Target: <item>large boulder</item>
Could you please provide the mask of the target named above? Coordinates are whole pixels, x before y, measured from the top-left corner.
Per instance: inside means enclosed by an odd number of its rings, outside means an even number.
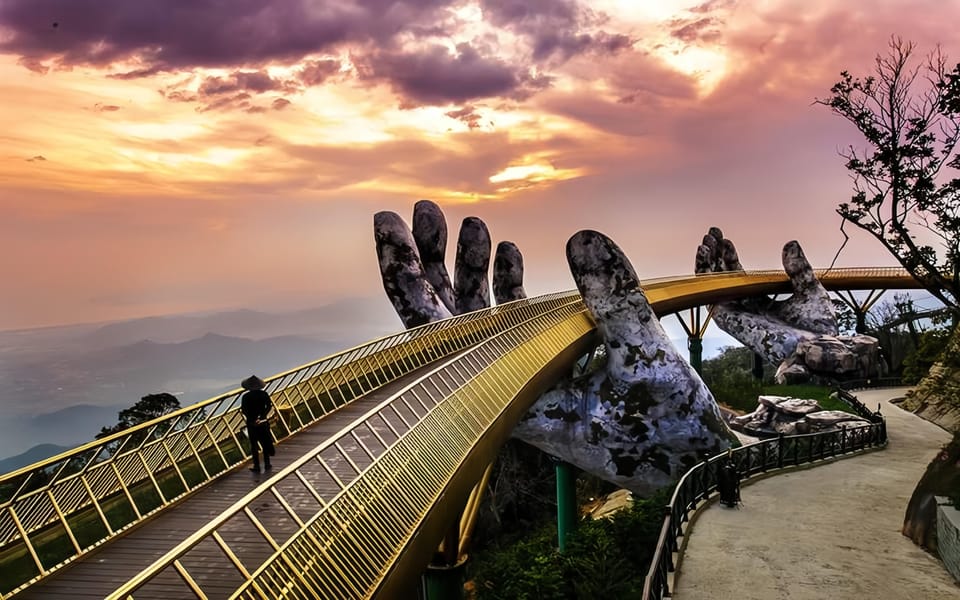
[[[733,418],[730,423],[733,428],[758,437],[769,437],[781,434],[791,435],[836,429],[841,426],[856,426],[868,424],[868,421],[854,414],[841,411],[825,411],[816,400],[770,395],[760,395],[758,399],[758,408],[751,413]]]
[[[793,367],[793,380],[800,379],[797,375],[805,371],[807,375],[824,376],[841,379],[874,377],[880,374],[879,341],[875,338],[865,335],[843,336],[822,335],[814,338],[804,339],[799,342],[794,353],[782,364]],[[780,373],[778,368],[778,382],[782,382]]]

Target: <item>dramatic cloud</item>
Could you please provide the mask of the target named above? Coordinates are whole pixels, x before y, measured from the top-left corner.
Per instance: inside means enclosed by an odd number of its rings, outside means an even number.
[[[551,84],[554,70],[573,57],[586,54],[606,56],[631,48],[634,42],[628,35],[599,28],[608,19],[573,0],[479,0],[478,4],[446,0],[244,0],[225,3],[218,0],[177,1],[161,0],[8,0],[0,4],[0,53],[16,54],[21,66],[38,73],[81,66],[102,69],[109,78],[125,81],[175,74],[195,74],[193,85],[164,87],[163,94],[170,100],[199,103],[201,111],[222,109],[257,110],[267,105],[248,99],[269,92],[289,93],[347,78],[384,83],[396,92],[402,105],[445,104],[490,97],[525,98]],[[279,79],[265,69],[271,66],[287,68],[287,79]],[[230,74],[202,74],[202,70],[228,70]],[[514,50],[503,53],[504,43]]]
[[[496,96],[508,96],[525,92],[527,84],[531,82],[520,68],[511,66],[496,58],[483,56],[469,44],[458,44],[454,54],[441,45],[434,45],[421,52],[383,52],[368,58],[363,67],[364,77],[387,82],[397,90],[407,100],[409,105],[458,103],[474,99]]]
[[[602,31],[590,32],[586,31],[601,22],[598,16],[573,0],[481,0],[481,8],[493,25],[511,30],[528,39],[533,59],[539,63],[555,56],[562,61],[576,55],[591,51],[610,54],[629,47],[633,44],[629,36],[622,34],[613,34]]]
[[[341,70],[341,61],[330,59],[323,60],[316,60],[308,62],[299,72],[298,77],[301,83],[306,86],[321,85]]]
[[[199,93],[206,96],[243,91],[254,93],[261,93],[274,90],[289,90],[292,85],[271,77],[266,71],[245,72],[236,71],[227,77],[206,77],[199,87]]]
[[[201,67],[248,67],[274,62],[294,62],[307,55],[324,52],[344,42],[387,44],[410,22],[427,22],[440,19],[446,0],[332,0],[318,3],[310,0],[239,0],[228,2],[217,0],[7,0],[0,5],[0,18],[4,35],[0,36],[0,52],[20,54],[24,64],[37,68],[43,61],[62,66],[87,65],[107,67],[115,63],[136,63],[140,65],[127,71],[129,77],[147,76],[163,71],[178,71]]]

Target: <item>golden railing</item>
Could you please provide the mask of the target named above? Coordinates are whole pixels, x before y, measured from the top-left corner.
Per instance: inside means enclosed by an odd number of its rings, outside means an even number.
[[[0,477],[0,590],[3,598],[44,577],[175,502],[247,460],[247,441],[239,434],[243,421],[239,411],[239,390],[234,390]],[[569,292],[520,301],[430,324],[388,336],[269,378],[266,385],[279,415],[272,432],[279,439],[287,437],[364,394],[432,362],[480,342],[495,333],[579,297]]]
[[[467,501],[467,497],[529,404],[594,342],[594,324],[576,295],[562,306],[507,329],[439,365],[262,484],[107,598],[150,598],[161,597],[318,598],[407,597],[446,530]],[[277,511],[258,513],[265,501]]]

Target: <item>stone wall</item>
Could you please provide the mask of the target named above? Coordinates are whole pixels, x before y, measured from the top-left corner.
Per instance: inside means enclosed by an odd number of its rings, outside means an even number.
[[[937,497],[938,508],[937,513],[937,532],[938,552],[947,569],[956,580],[960,583],[960,510],[949,505],[949,500],[944,497]]]

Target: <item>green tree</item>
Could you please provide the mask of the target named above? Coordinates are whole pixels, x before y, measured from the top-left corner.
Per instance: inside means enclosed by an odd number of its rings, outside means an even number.
[[[949,330],[941,327],[922,332],[919,337],[919,342],[915,350],[904,357],[902,378],[904,383],[914,384],[920,381],[940,359],[949,341]]]
[[[142,423],[146,422],[179,409],[181,404],[176,397],[166,392],[144,395],[139,401],[129,408],[118,411],[118,423],[112,426],[103,426],[95,439],[100,439]]]
[[[774,369],[773,365],[763,364],[763,379],[758,381],[753,372],[755,364],[753,351],[743,346],[735,347],[730,346],[721,348],[717,356],[704,361],[702,367],[702,378],[717,401],[726,406],[746,412],[756,409],[758,395],[762,393],[763,383],[773,383]]]

